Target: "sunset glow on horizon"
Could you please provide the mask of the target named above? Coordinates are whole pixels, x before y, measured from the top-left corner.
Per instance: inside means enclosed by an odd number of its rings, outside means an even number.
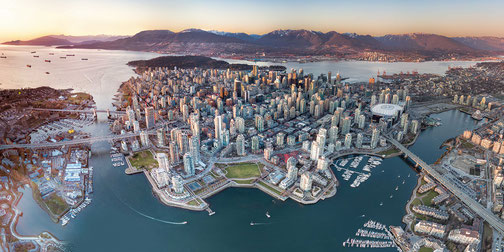
[[[380,1],[363,0],[353,1],[301,1],[297,0],[289,1],[233,1],[227,0],[211,1],[112,0],[108,1],[88,0],[77,0],[73,1],[55,0],[42,1],[34,0],[11,1],[3,0],[0,6],[0,42],[18,39],[24,40],[52,34],[81,35],[107,34],[112,35],[132,35],[142,30],[163,29],[178,31],[189,28],[195,28],[233,32],[243,32],[251,34],[263,34],[276,29],[304,29],[321,31],[354,32],[360,34],[379,35],[409,33],[431,33],[449,36],[491,36],[504,37],[504,17],[501,12],[504,7],[504,2],[491,0],[477,1],[396,1],[392,0]]]

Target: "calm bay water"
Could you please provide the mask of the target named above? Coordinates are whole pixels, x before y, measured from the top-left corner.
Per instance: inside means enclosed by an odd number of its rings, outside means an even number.
[[[216,215],[208,216],[207,212],[195,212],[163,206],[153,195],[149,184],[143,175],[125,175],[122,168],[112,166],[109,155],[109,146],[105,142],[92,145],[93,156],[89,162],[95,169],[93,202],[65,227],[52,223],[46,213],[37,206],[27,190],[19,205],[24,214],[20,219],[17,229],[20,234],[31,235],[47,230],[61,239],[71,242],[74,251],[203,251],[342,251],[360,250],[356,248],[342,248],[341,244],[370,218],[388,225],[402,225],[401,218],[405,212],[404,207],[415,185],[417,177],[415,171],[399,157],[384,160],[382,164],[374,169],[371,178],[356,189],[349,186],[352,181],[342,181],[340,172],[336,173],[341,182],[337,195],[314,205],[301,205],[291,200],[284,202],[276,200],[256,189],[245,189],[239,188],[227,189],[208,200]],[[10,64],[0,60],[0,88],[33,87],[47,85],[57,88],[73,87],[78,90],[90,92],[94,96],[99,108],[110,107],[111,99],[121,82],[133,75],[132,69],[124,65],[129,60],[149,58],[156,54],[116,51],[78,50],[63,53],[76,53],[76,59],[65,63],[44,63],[42,55],[53,51],[59,60],[60,51],[52,48],[14,47],[0,47],[0,51],[9,56]],[[291,63],[296,68],[302,67],[307,72],[322,73],[339,71],[343,77],[366,80],[379,69],[391,69],[391,63],[398,71],[415,69],[421,72],[445,72],[448,62],[420,63],[318,62],[305,64]],[[457,111],[449,111],[434,116],[441,118],[443,126],[426,129],[410,149],[431,164],[445,151],[438,146],[447,138],[461,134],[463,130],[475,128],[477,124],[468,116]],[[85,129],[96,135],[108,134],[108,126],[103,122]],[[29,51],[35,51],[41,55],[40,72],[30,72],[38,65],[24,62],[32,59]],[[188,225],[171,225],[165,221],[175,222],[188,221]],[[249,226],[251,221],[265,225]],[[271,214],[270,220],[265,216],[266,210]],[[87,57],[90,61],[81,61],[80,57]],[[32,64],[32,69],[25,69],[27,64]],[[48,76],[44,75],[45,70],[52,73]],[[393,249],[383,249],[380,251],[396,251]],[[459,63],[450,61],[453,66]],[[465,62],[468,66],[474,62]]]

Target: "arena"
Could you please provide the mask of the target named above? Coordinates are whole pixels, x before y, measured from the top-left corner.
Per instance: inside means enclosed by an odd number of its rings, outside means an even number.
[[[383,104],[378,104],[372,107],[371,111],[373,115],[373,120],[374,120],[378,121],[380,118],[384,118],[386,120],[392,118],[394,118],[397,114],[398,118],[402,113],[403,111],[403,107],[399,105],[393,104],[381,103]]]

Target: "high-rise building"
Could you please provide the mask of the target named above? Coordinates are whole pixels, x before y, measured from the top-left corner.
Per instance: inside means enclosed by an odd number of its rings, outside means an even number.
[[[195,167],[194,160],[190,153],[186,153],[185,155],[184,153],[183,160],[184,166],[184,170],[187,175],[192,176],[195,174]]]
[[[183,181],[180,175],[176,175],[172,177],[172,188],[174,192],[178,194],[182,194],[184,190],[183,183]]]
[[[343,135],[349,133],[350,131],[351,124],[351,120],[348,116],[344,118],[342,122],[343,122],[341,134]]]
[[[285,133],[281,132],[279,132],[276,136],[276,145],[281,148],[282,147],[284,147],[285,137]]]
[[[241,134],[239,134],[236,139],[236,147],[237,155],[241,156],[245,156],[246,155],[245,148],[245,140],[243,135]]]
[[[214,118],[215,137],[215,138],[217,142],[219,147],[222,146],[223,142],[223,136],[222,132],[223,128],[222,117],[219,115]]]
[[[198,137],[193,135],[190,139],[189,144],[189,150],[193,158],[195,163],[198,163],[200,160],[200,145]]]
[[[260,145],[259,141],[259,137],[257,136],[253,136],[251,142],[251,149],[253,153],[257,153],[259,150],[259,145]]]
[[[265,160],[269,160],[268,161],[270,160],[272,156],[273,150],[271,147],[267,147],[264,151],[264,156]]]
[[[168,157],[166,154],[167,153],[157,153],[156,156],[159,166],[159,168],[165,170],[166,172],[170,172],[170,165]]]
[[[356,140],[356,144],[355,144],[357,148],[362,148],[363,140],[363,135],[362,133],[358,133],[357,136]]]
[[[334,143],[335,141],[338,137],[338,130],[339,130],[337,126],[331,126],[331,128],[329,130],[329,143]]]
[[[365,125],[365,116],[361,114],[358,118],[358,128],[360,129],[364,129]]]
[[[236,119],[236,123],[238,132],[242,134],[245,133],[245,120],[241,117],[237,117]]]
[[[317,141],[313,141],[311,145],[310,158],[312,160],[317,160],[320,155],[321,151],[321,149]]]
[[[151,129],[155,127],[155,115],[154,108],[152,107],[146,107],[145,109],[145,113],[146,127],[149,129]]]
[[[351,148],[352,138],[352,137],[351,133],[347,133],[345,136],[345,138],[344,145],[346,149],[347,149]]]
[[[309,191],[312,189],[312,185],[313,181],[312,180],[312,176],[310,172],[304,172],[301,176],[300,186],[301,190],[305,191]]]
[[[413,134],[417,134],[418,132],[419,127],[419,123],[418,120],[412,120],[411,123],[411,133]]]
[[[264,120],[263,116],[259,115],[256,115],[255,119],[256,129],[260,132],[264,131]]]
[[[372,133],[371,141],[370,145],[372,149],[376,148],[378,144],[379,140],[380,132],[377,128],[373,128]]]
[[[162,147],[165,146],[165,132],[163,128],[159,128],[156,130],[157,134],[158,146]]]
[[[172,163],[177,163],[181,160],[179,158],[178,148],[175,142],[176,141],[171,141],[169,146],[170,152],[170,159]]]
[[[140,140],[143,147],[148,147],[149,145],[149,136],[147,132],[145,131],[141,131],[140,134]]]
[[[325,157],[326,156],[323,156],[319,157],[319,158],[317,162],[317,171],[323,171],[327,170],[329,162],[328,161]]]
[[[140,132],[140,126],[139,121],[135,120],[133,123],[133,127],[134,133],[136,133]]]

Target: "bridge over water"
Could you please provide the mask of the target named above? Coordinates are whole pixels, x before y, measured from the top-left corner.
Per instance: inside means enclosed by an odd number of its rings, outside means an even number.
[[[49,148],[65,146],[84,144],[88,144],[93,143],[106,141],[126,139],[127,138],[136,137],[140,135],[140,133],[125,133],[127,134],[115,135],[111,135],[95,137],[87,138],[77,139],[66,141],[54,142],[34,143],[24,144],[20,144],[0,145],[0,150],[9,149],[14,149],[23,148],[30,149]],[[155,130],[148,131],[149,135],[155,134]]]
[[[495,229],[502,234],[504,234],[504,222],[500,218],[495,215],[488,209],[469,196],[452,182],[437,171],[396,140],[390,137],[387,137],[387,140],[393,145],[403,152],[406,158],[410,158],[414,162],[446,188],[450,191],[470,208],[477,214],[490,224]]]

